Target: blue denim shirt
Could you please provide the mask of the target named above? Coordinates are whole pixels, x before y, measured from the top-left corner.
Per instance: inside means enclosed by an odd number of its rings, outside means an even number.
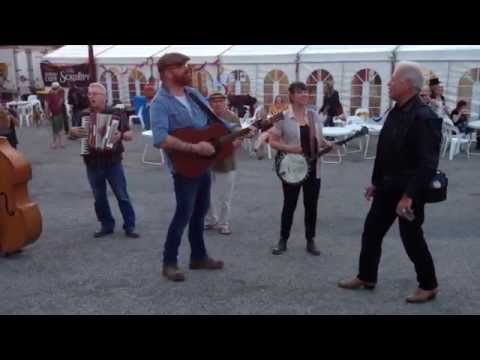
[[[157,93],[150,106],[150,118],[153,135],[153,145],[158,148],[164,142],[168,135],[176,130],[184,128],[205,128],[208,124],[208,116],[188,95],[193,93],[199,99],[207,106],[209,106],[205,99],[196,89],[189,87],[184,88],[192,111],[192,116],[184,105],[174,96],[169,93],[168,89],[162,86]],[[174,170],[167,152],[167,164],[172,171]],[[230,128],[226,123],[226,127]]]

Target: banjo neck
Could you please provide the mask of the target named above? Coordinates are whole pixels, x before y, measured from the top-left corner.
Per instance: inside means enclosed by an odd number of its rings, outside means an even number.
[[[364,136],[368,134],[368,128],[364,126],[360,130],[356,132],[351,136],[345,139],[336,141],[334,143],[335,146],[341,146],[357,138]],[[315,157],[314,159],[320,158],[322,156],[332,151],[333,147],[334,146],[331,146],[320,149],[318,153]]]

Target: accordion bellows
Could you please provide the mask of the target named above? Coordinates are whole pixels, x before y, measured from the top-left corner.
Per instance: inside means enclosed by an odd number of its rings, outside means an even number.
[[[88,137],[81,140],[81,155],[88,155],[92,149],[99,151],[108,150],[112,149],[114,144],[111,141],[113,135],[117,130],[119,126],[119,121],[113,118],[112,114],[91,113],[91,114],[82,118],[82,127],[88,129]]]

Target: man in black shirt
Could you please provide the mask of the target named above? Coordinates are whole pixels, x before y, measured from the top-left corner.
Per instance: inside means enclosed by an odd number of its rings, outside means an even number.
[[[101,150],[90,146],[88,155],[84,155],[84,162],[86,166],[88,179],[94,195],[95,201],[95,209],[97,217],[101,225],[101,229],[93,235],[97,238],[102,237],[114,233],[115,221],[112,215],[108,201],[106,183],[108,181],[117,200],[124,220],[123,228],[127,237],[134,238],[139,238],[138,234],[134,232],[135,228],[135,213],[127,191],[127,185],[123,167],[121,162],[124,148],[121,140],[130,141],[134,138],[126,120],[114,114],[112,118],[119,121],[119,129],[114,133],[112,138],[113,148]],[[106,106],[106,89],[101,83],[93,83],[89,85],[88,94],[90,105],[90,113],[97,113],[104,114],[109,112]],[[87,138],[90,132],[86,129],[77,127],[72,129],[72,135],[76,138]],[[91,117],[89,121],[94,121]]]
[[[69,82],[68,102],[72,108],[72,126],[77,127],[81,126],[81,120],[80,115],[83,110],[87,109],[89,105],[88,100],[86,93],[86,89],[78,87],[75,82]]]
[[[438,286],[432,257],[424,238],[422,227],[424,221],[425,191],[436,171],[439,160],[442,121],[418,96],[424,81],[421,69],[416,63],[403,62],[398,64],[389,84],[390,97],[396,101],[396,106],[389,113],[379,139],[377,154],[372,177],[372,184],[367,190],[365,195],[368,201],[373,198],[372,206],[366,220],[363,234],[358,276],[352,280],[339,282],[339,286],[348,289],[374,289],[376,284],[383,238],[398,216],[402,241],[409,257],[414,264],[419,284],[418,288],[412,296],[407,297],[407,302],[414,303],[426,302],[435,298]]]

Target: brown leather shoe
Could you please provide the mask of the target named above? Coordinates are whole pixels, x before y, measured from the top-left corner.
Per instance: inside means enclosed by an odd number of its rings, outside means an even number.
[[[355,278],[351,280],[340,281],[338,284],[339,287],[344,289],[355,290],[363,288],[363,289],[372,290],[375,288],[376,284],[363,281],[357,278]]]
[[[420,288],[418,288],[413,295],[407,297],[406,300],[409,303],[425,303],[434,299],[435,299],[436,296],[438,292],[438,289],[430,290],[424,290]]]
[[[190,269],[193,270],[205,269],[210,270],[214,270],[223,269],[224,265],[223,261],[220,261],[214,260],[210,258],[207,258],[203,260],[192,260],[190,263]]]
[[[179,270],[177,266],[167,265],[165,265],[162,272],[163,276],[167,278],[168,280],[176,282],[181,282],[185,281],[185,277],[184,273]]]

